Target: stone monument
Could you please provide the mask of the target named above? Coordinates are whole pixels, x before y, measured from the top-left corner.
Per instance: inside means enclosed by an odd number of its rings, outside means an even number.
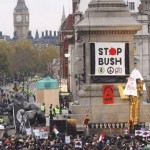
[[[76,56],[80,57],[81,61],[75,66],[79,67],[73,70],[77,70],[78,74],[82,74],[84,79],[82,85],[80,81],[80,88],[77,92],[77,98],[79,102],[79,105],[72,105],[72,117],[77,119],[78,124],[82,124],[82,119],[85,114],[88,114],[90,117],[90,122],[94,123],[117,122],[128,122],[129,114],[129,102],[121,99],[118,87],[119,84],[124,84],[128,81],[126,79],[130,74],[134,67],[133,44],[134,35],[142,28],[141,24],[136,22],[134,18],[131,15],[126,5],[123,0],[91,0],[86,11],[84,16],[81,20],[76,23],[75,30],[75,37],[76,41],[75,45],[75,49]],[[104,101],[104,93],[107,88],[113,91],[112,99],[106,98]],[[106,97],[110,97],[106,93]],[[113,102],[109,103],[109,100]]]

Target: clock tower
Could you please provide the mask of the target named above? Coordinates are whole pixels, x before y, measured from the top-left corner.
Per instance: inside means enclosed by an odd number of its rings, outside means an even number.
[[[16,33],[19,40],[20,39],[26,39],[29,31],[29,12],[24,0],[18,0],[17,4],[14,10],[13,16],[14,28],[14,33]]]

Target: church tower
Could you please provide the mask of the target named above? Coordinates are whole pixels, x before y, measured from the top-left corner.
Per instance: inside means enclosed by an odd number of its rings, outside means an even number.
[[[14,33],[17,35],[18,39],[23,39],[27,38],[27,37],[29,30],[29,12],[24,0],[18,0],[17,4],[14,10],[13,16],[14,26]]]
[[[63,11],[61,21],[61,26],[63,23],[66,19],[64,7],[63,5]]]

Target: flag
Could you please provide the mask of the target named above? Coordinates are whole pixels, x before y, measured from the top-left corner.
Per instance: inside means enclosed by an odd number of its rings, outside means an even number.
[[[30,128],[30,124],[25,110],[24,111],[23,103],[22,103],[18,101],[14,101],[13,112],[14,121],[15,129],[17,134],[24,134],[26,133],[26,129],[29,128]]]
[[[129,134],[129,132],[128,128],[125,128],[124,130],[124,134],[127,135]]]
[[[148,131],[143,131],[142,134],[143,137],[149,137],[150,136],[150,132]]]
[[[104,133],[101,133],[99,139],[99,141],[103,141],[104,139]]]
[[[55,124],[54,123],[53,130],[52,130],[55,134],[56,136],[59,132],[57,129]]]
[[[150,137],[148,136],[150,136],[150,132],[148,131],[136,130],[135,131],[135,136]]]

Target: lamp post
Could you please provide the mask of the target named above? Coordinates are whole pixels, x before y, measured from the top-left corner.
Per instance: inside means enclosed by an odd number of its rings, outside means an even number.
[[[23,89],[22,90],[24,95],[24,74],[22,74],[22,78],[23,84]]]
[[[27,84],[27,100],[29,100],[29,84]]]

